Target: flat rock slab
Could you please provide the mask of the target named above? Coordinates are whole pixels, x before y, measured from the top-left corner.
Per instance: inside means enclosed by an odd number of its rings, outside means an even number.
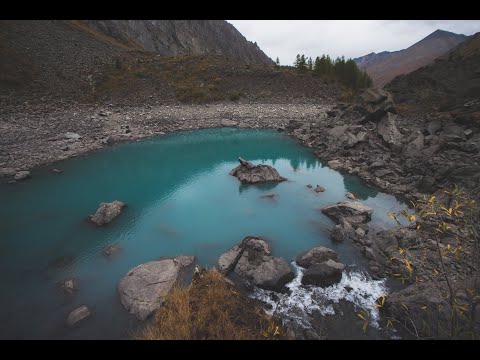
[[[162,305],[165,297],[170,291],[179,277],[181,268],[192,264],[194,257],[181,256],[183,257],[149,262],[139,265],[129,271],[120,281],[117,288],[122,305],[132,314],[142,321],[146,319],[157,309]]]
[[[328,216],[338,223],[340,223],[340,219],[343,217],[351,224],[357,224],[361,223],[366,222],[370,219],[371,214],[373,213],[373,209],[369,207],[358,202],[350,201],[345,201],[323,207],[321,210],[324,214]]]
[[[91,316],[91,312],[89,308],[85,305],[83,305],[79,307],[70,312],[70,313],[67,318],[67,323],[69,326],[73,326],[82,320],[83,320]]]
[[[100,203],[99,207],[94,215],[90,215],[90,221],[94,223],[98,226],[102,226],[110,222],[118,216],[122,212],[123,208],[127,206],[125,203],[116,200],[110,203]]]

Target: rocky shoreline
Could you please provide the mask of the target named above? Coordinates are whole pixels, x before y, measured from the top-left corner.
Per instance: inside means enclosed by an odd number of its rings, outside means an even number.
[[[38,105],[24,108],[20,111],[5,113],[0,117],[0,129],[2,136],[0,143],[0,177],[11,179],[17,172],[30,170],[43,165],[51,165],[58,161],[77,156],[109,146],[115,143],[135,141],[172,132],[229,126],[244,128],[284,128],[290,120],[301,121],[321,120],[327,117],[326,113],[333,104],[237,104],[221,103],[201,105],[162,105],[137,107],[99,106],[73,105],[66,109]]]

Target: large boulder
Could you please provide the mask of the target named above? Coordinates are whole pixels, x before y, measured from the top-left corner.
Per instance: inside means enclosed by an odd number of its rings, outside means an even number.
[[[323,207],[321,210],[323,213],[333,219],[335,222],[340,223],[341,218],[344,218],[348,223],[353,224],[358,224],[366,222],[370,219],[373,209],[369,207],[358,202],[348,201],[343,201],[345,202],[340,202]]]
[[[68,316],[66,321],[69,326],[73,326],[82,320],[83,320],[91,316],[91,312],[89,308],[85,305],[83,305],[79,307],[70,312]]]
[[[327,287],[333,285],[337,283],[341,280],[342,276],[342,272],[345,267],[344,265],[331,259],[323,263],[318,264],[314,264],[307,269],[304,274],[301,281],[303,285],[314,285],[323,287]]]
[[[31,177],[31,173],[28,171],[20,171],[15,174],[14,179],[18,181],[19,180],[23,180],[27,179]]]
[[[321,246],[312,249],[297,256],[296,261],[297,264],[302,267],[307,268],[314,264],[318,264],[330,260],[338,261],[338,256],[336,252],[331,249]]]
[[[396,113],[395,105],[393,99],[392,95],[388,92],[382,89],[378,88],[371,88],[364,91],[356,98],[355,109],[365,115],[361,122],[376,121],[382,118],[387,112]]]
[[[255,165],[241,158],[239,158],[240,165],[233,169],[230,173],[230,175],[237,177],[242,183],[247,184],[259,183],[272,181],[275,182],[279,182],[287,180],[287,179],[279,175],[278,171],[274,168],[268,165]]]
[[[294,279],[294,274],[290,265],[285,259],[281,258],[270,258],[269,260],[261,263],[254,271],[252,275],[253,280],[254,284],[261,288],[269,290],[277,291],[281,291],[284,286],[288,283]]]
[[[123,208],[127,206],[125,203],[116,200],[110,203],[100,203],[99,207],[94,215],[90,215],[90,221],[94,223],[98,226],[102,226],[110,222],[120,214]]]
[[[165,297],[170,291],[175,284],[179,284],[182,274],[181,270],[186,268],[191,265],[194,257],[181,257],[149,262],[137,266],[129,271],[120,281],[117,288],[122,305],[132,314],[142,321],[149,317],[152,313],[162,305]]]
[[[224,275],[233,272],[246,282],[265,289],[276,291],[283,291],[286,284],[294,279],[294,273],[289,263],[285,260],[281,258],[275,258],[271,256],[271,251],[269,243],[263,239],[251,236],[247,236],[238,244],[225,253],[221,255],[218,262],[220,270]]]
[[[390,145],[392,149],[400,150],[401,145],[401,141],[402,135],[397,128],[395,122],[397,115],[388,112],[381,120],[378,124],[377,130],[379,135],[381,136],[386,143]]]

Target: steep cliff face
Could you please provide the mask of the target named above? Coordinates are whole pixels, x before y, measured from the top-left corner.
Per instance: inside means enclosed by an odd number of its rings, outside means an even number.
[[[467,36],[453,33],[441,30],[438,30],[406,49],[393,52],[372,53],[355,59],[354,60],[361,69],[366,70],[372,79],[375,86],[382,87],[391,80],[397,76],[403,74],[407,74],[423,66],[427,65],[468,38]]]
[[[234,26],[223,20],[88,20],[83,22],[95,30],[113,38],[128,46],[146,51],[155,52],[161,55],[173,56],[187,54],[199,54],[222,55],[250,64],[273,64],[272,60],[254,43],[248,41]]]

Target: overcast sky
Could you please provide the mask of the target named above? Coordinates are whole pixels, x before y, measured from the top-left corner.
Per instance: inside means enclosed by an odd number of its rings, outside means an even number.
[[[273,60],[278,56],[282,65],[292,65],[296,54],[303,54],[314,57],[318,55],[327,54],[334,58],[343,55],[347,58],[353,58],[365,55],[372,52],[393,51],[407,48],[436,30],[440,29],[467,35],[471,35],[480,31],[480,20],[226,20],[237,28],[249,41],[256,42],[261,49]]]

